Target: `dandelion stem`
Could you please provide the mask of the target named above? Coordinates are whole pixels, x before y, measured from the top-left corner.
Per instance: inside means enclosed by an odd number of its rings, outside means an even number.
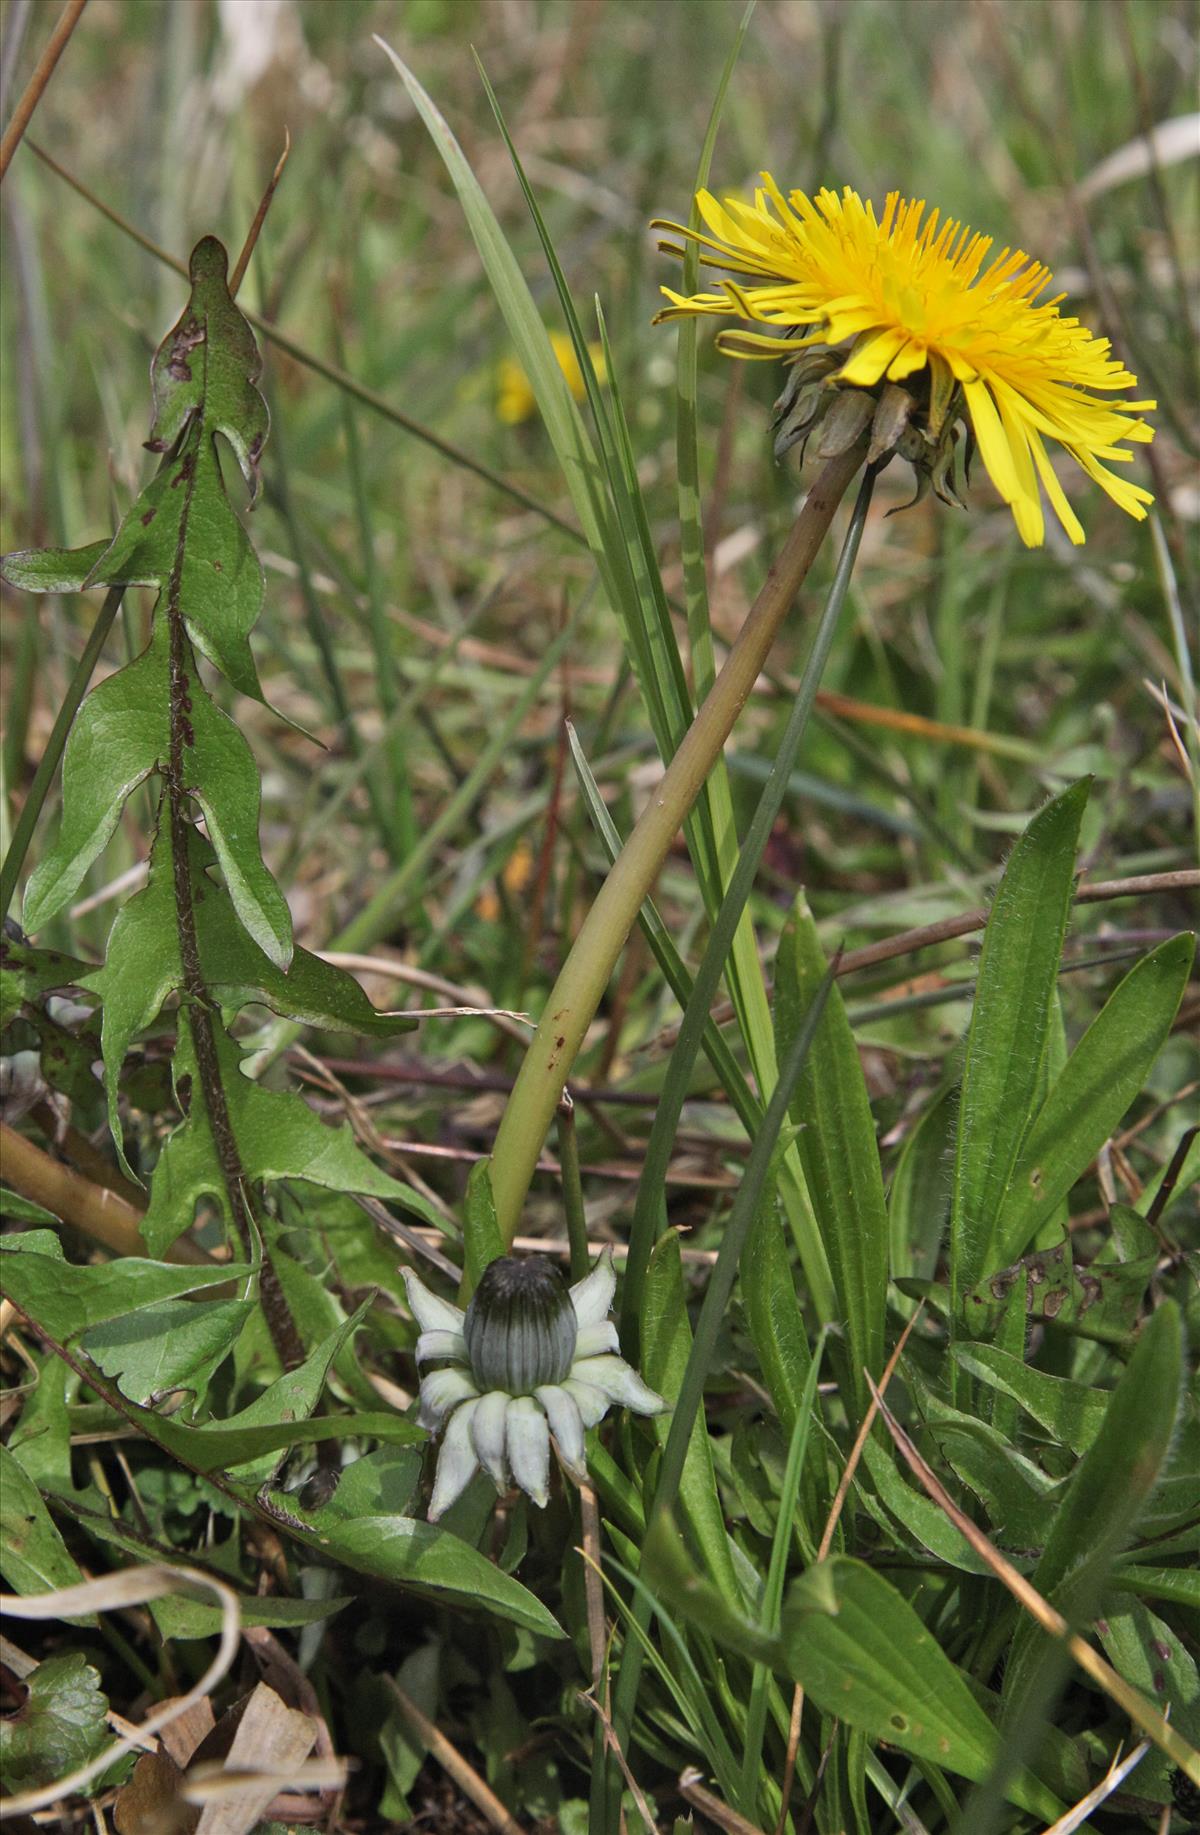
[[[866,437],[827,464],[808,494],[781,553],[773,565],[717,679],[665,772],[654,796],[628,838],[590,910],[547,1001],[538,1030],[523,1063],[497,1133],[490,1169],[500,1231],[507,1245],[515,1236],[528,1188],[566,1080],[626,940],[683,821],[695,801],[757,679],[779,629],[807,575],[837,507],[865,458]]]

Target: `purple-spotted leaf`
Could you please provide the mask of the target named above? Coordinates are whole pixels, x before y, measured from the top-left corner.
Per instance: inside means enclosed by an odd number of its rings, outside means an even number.
[[[209,236],[197,244],[191,259],[192,294],[186,309],[157,352],[152,373],[156,411],[148,448],[166,454],[166,461],[132,506],[109,546],[95,562],[85,582],[86,586],[140,584],[175,591],[190,637],[241,693],[262,699],[248,636],[260,613],[263,591],[262,568],[224,490],[215,438],[219,433],[231,446],[254,499],[258,488],[258,461],[270,425],[265,401],[256,386],[262,363],[250,327],[230,297],[226,281],[226,254],[219,242]]]

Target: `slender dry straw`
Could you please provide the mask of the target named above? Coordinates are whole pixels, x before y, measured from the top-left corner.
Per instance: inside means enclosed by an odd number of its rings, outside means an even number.
[[[9,164],[85,6],[88,0],[69,0],[31,76],[0,142],[0,183],[6,174]]]

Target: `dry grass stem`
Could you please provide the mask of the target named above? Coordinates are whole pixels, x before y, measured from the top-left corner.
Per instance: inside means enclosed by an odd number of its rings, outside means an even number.
[[[6,1182],[17,1192],[39,1204],[116,1255],[145,1257],[147,1251],[138,1230],[144,1207],[136,1208],[122,1196],[66,1167],[5,1124],[0,1124],[0,1154],[3,1158]],[[211,1265],[212,1257],[184,1236],[165,1253],[168,1261],[190,1265]]]
[[[9,124],[0,140],[0,182],[4,178],[13,155],[22,138],[44,91],[86,5],[88,0],[68,0],[24,91],[14,109]]]
[[[1071,1630],[1066,1620],[991,1543],[979,1528],[960,1510],[871,1382],[872,1393],[894,1441],[923,1488],[1023,1608],[1048,1635],[1064,1642],[1076,1663],[1195,1784],[1200,1787],[1200,1753],[1176,1732],[1162,1713],[1138,1691],[1125,1682],[1087,1642]]]
[[[681,1773],[678,1781],[680,1793],[686,1801],[728,1835],[762,1835],[762,1831],[756,1825],[721,1801],[701,1783],[702,1772],[693,1767]]]
[[[657,1835],[657,1827],[646,1798],[633,1775],[608,1713],[597,1698],[589,1692],[583,1692],[578,1698],[594,1711],[602,1727],[606,1745],[616,1761],[648,1835]]]
[[[80,1791],[126,1752],[144,1747],[145,1742],[203,1698],[211,1694],[231,1668],[237,1654],[240,1634],[240,1608],[236,1593],[222,1581],[193,1569],[156,1564],[127,1569],[95,1580],[33,1596],[0,1595],[0,1611],[14,1618],[43,1621],[129,1607],[176,1594],[194,1598],[198,1593],[217,1600],[222,1616],[220,1639],[216,1654],[192,1690],[157,1709],[139,1728],[110,1745],[99,1756],[49,1785],[5,1798],[4,1810],[6,1817],[58,1805],[62,1799]]]
[[[608,1639],[603,1600],[603,1587],[600,1568],[601,1556],[600,1521],[595,1491],[587,1480],[579,1484],[583,1538],[581,1553],[584,1563],[585,1593],[591,1665],[591,1686],[598,1700],[603,1680]]]
[[[291,147],[290,134],[285,125],[283,149],[263,194],[239,255],[229,276],[229,291],[232,298],[236,298],[261,231],[277,187],[288,159]]]
[[[1099,1808],[1120,1786],[1149,1750],[1151,1741],[1142,1740],[1124,1759],[1117,1755],[1105,1776],[1094,1788],[1045,1831],[1043,1835],[1072,1835],[1095,1809]]]
[[[472,1801],[492,1826],[504,1835],[522,1835],[521,1828],[502,1802],[457,1749],[392,1677],[386,1677],[387,1684],[394,1695],[405,1719],[429,1752],[463,1793]]]
[[[844,954],[838,971],[841,976],[984,929],[989,915],[988,910],[980,909],[934,924],[915,928],[889,939]],[[1074,903],[1086,904],[1126,898],[1200,889],[1200,870],[1182,869],[1173,871],[1080,885],[1074,893]]]

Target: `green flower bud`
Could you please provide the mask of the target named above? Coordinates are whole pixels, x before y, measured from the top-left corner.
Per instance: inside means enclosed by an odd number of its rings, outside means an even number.
[[[463,1330],[471,1372],[481,1392],[501,1390],[513,1396],[527,1396],[541,1386],[560,1384],[569,1374],[575,1353],[578,1329],[570,1289],[560,1270],[541,1256],[521,1259],[502,1257],[488,1264],[466,1312]]]

